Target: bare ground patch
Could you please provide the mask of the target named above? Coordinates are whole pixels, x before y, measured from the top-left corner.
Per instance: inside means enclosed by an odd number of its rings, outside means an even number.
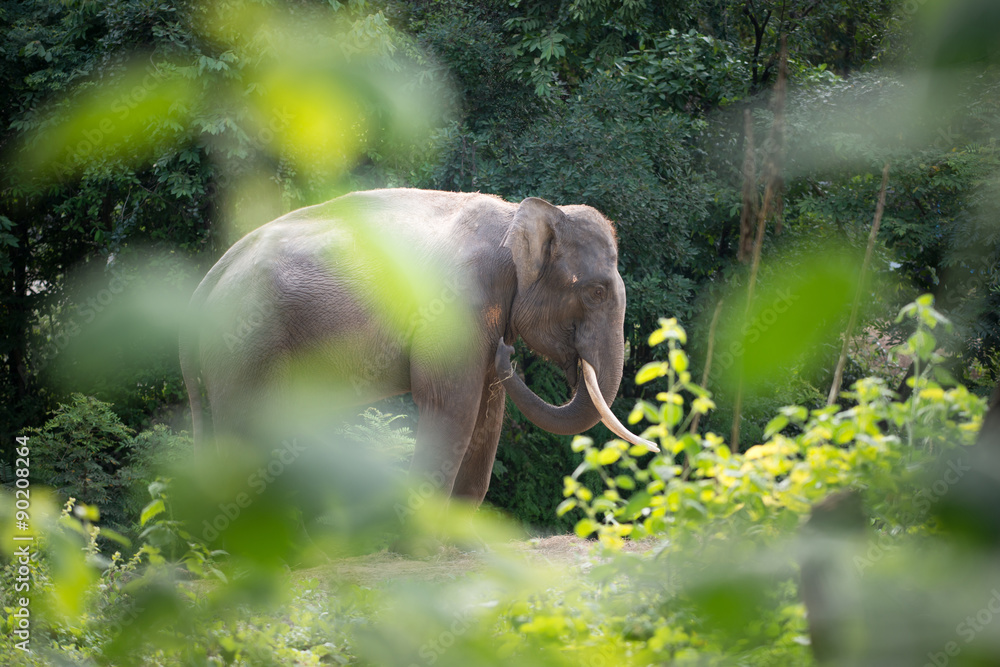
[[[489,563],[484,551],[465,551],[452,547],[446,547],[429,558],[416,558],[384,550],[376,553],[338,559],[328,564],[296,572],[296,578],[332,578],[367,587],[372,587],[396,580],[451,581],[479,571]],[[559,535],[550,537],[511,541],[504,546],[514,554],[541,565],[553,566],[563,570],[586,569],[598,559],[595,553],[595,542],[572,535]],[[649,541],[627,543],[626,551],[642,552],[655,546]]]

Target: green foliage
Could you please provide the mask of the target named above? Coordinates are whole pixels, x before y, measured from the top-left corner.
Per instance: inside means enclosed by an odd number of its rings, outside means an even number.
[[[81,394],[74,394],[70,404],[60,404],[52,416],[42,427],[25,429],[23,433],[29,437],[33,463],[31,469],[33,481],[53,487],[62,497],[79,499],[81,503],[98,508],[107,522],[121,532],[130,533],[146,500],[145,486],[156,476],[158,470],[190,456],[190,442],[186,437],[175,434],[162,424],[135,435],[133,430],[123,424],[111,405]]]
[[[345,425],[342,431],[343,435],[365,447],[373,448],[386,457],[394,466],[403,468],[408,467],[415,447],[415,438],[410,427],[403,425],[394,425],[395,422],[401,419],[405,420],[409,416],[400,414],[394,415],[385,414],[376,408],[370,407],[359,415],[360,423]]]
[[[998,117],[992,99],[996,73],[987,72],[974,83],[962,80],[951,109],[940,114],[915,112],[906,119],[904,135],[900,133],[899,109],[907,105],[907,81],[882,74],[857,75],[848,80],[800,89],[790,99],[788,122],[790,182],[785,199],[785,244],[802,247],[813,244],[817,238],[839,239],[839,244],[860,248],[865,242],[875,207],[882,164],[890,162],[890,182],[879,240],[875,246],[873,296],[862,311],[882,334],[901,335],[892,325],[893,313],[920,293],[931,292],[957,328],[939,341],[955,354],[954,370],[962,368],[958,359],[986,361],[993,353],[992,312],[996,291],[991,267],[995,265],[993,175],[997,170],[996,153],[988,136],[979,132],[994,125]]]
[[[191,264],[173,252],[151,255],[136,252],[126,259],[119,259],[108,267],[82,267],[73,272],[73,278],[63,290],[64,303],[50,302],[35,329],[38,340],[47,343],[33,349],[29,361],[57,399],[69,388],[114,404],[118,413],[129,427],[140,429],[149,424],[151,417],[165,418],[168,407],[187,400],[178,364],[177,321],[187,304],[189,292],[193,289]]]
[[[712,109],[746,97],[749,93],[746,65],[734,55],[729,43],[692,31],[684,33],[673,29],[652,38],[652,43],[617,60],[615,66],[623,72],[626,79],[645,94],[655,96],[667,107],[679,110]]]
[[[38,482],[54,487],[62,496],[79,498],[83,502],[110,510],[109,516],[120,506],[122,497],[127,493],[127,483],[120,472],[127,466],[130,455],[132,430],[123,425],[110,405],[81,394],[74,394],[70,404],[61,404],[50,419],[41,428],[25,429],[24,434],[29,435],[36,464],[32,468],[32,474]]]
[[[220,550],[211,550],[206,543],[188,531],[183,521],[174,518],[169,494],[170,480],[159,478],[148,485],[148,495],[152,498],[143,508],[139,517],[139,526],[143,529],[139,536],[144,543],[144,549],[157,564],[163,564],[166,558],[181,565],[190,573],[201,578],[215,578],[225,583],[228,579],[216,565],[216,560],[226,552]]]
[[[899,351],[920,360],[911,397],[901,402],[876,378],[861,380],[844,397],[846,405],[817,409],[787,405],[768,424],[764,441],[740,455],[730,451],[719,436],[688,433],[691,418],[715,408],[709,393],[692,383],[684,329],[665,318],[647,342],[664,357],[641,368],[636,382],[658,386],[656,401],[638,401],[630,421],[649,420],[646,436],[658,437],[664,453],[653,456],[614,439],[602,447],[581,436],[573,444],[584,460],[565,481],[561,514],[584,513],[575,525],[578,535],[597,533],[603,549],[578,568],[547,569],[537,558],[527,561],[503,553],[504,536],[478,572],[426,582],[401,580],[388,584],[360,586],[336,582],[328,587],[282,569],[209,548],[174,507],[182,488],[161,479],[148,487],[152,500],[142,512],[143,545],[132,559],[100,557],[93,511],[68,503],[59,518],[46,519],[43,503],[33,519],[44,528],[37,559],[32,560],[34,655],[16,655],[21,664],[44,664],[47,657],[115,663],[398,664],[416,658],[445,665],[521,663],[552,666],[600,660],[619,665],[662,663],[776,665],[814,664],[798,573],[811,558],[843,555],[855,576],[842,579],[845,592],[862,576],[877,591],[919,561],[941,557],[942,528],[929,508],[926,480],[934,473],[934,457],[968,451],[982,420],[983,402],[961,387],[942,383],[935,335],[949,324],[925,296],[900,312],[912,332]],[[811,506],[834,490],[855,489],[862,494],[875,534],[864,544],[865,525],[858,525],[861,542],[796,537]],[[884,643],[894,651],[933,651],[940,634],[903,634],[875,619],[870,628],[887,633]],[[433,510],[435,530],[462,532],[469,517]],[[0,648],[12,647],[10,597],[1,598]],[[589,471],[602,481],[597,494],[578,482]],[[954,634],[951,611],[942,611],[933,621]],[[8,564],[0,574],[5,585],[15,580],[15,567]],[[909,619],[913,611],[896,606],[893,612]],[[977,655],[993,650],[977,639]],[[489,528],[479,523],[476,533],[488,536]]]
[[[732,452],[719,435],[687,433],[691,418],[715,408],[708,392],[691,382],[687,358],[681,347],[687,336],[674,320],[661,320],[661,327],[649,337],[651,345],[667,342],[669,360],[646,364],[636,377],[639,384],[666,377],[666,390],[656,394],[658,404],[639,400],[628,421],[650,420],[645,436],[658,438],[664,453],[639,465],[644,449],[615,440],[598,449],[589,438],[578,436],[573,448],[584,453],[584,461],[565,482],[561,514],[580,507],[586,516],[576,524],[576,533],[584,537],[596,531],[603,542],[620,549],[624,536],[640,539],[650,535],[685,536],[713,530],[719,521],[766,538],[791,528],[820,499],[842,489],[863,489],[869,506],[889,532],[912,528],[915,484],[931,467],[941,450],[973,444],[984,409],[983,402],[961,386],[946,388],[954,382],[943,370],[932,331],[946,322],[927,294],[902,310],[899,317],[914,320],[915,331],[896,352],[912,357],[916,364],[912,396],[900,402],[879,378],[863,378],[845,396],[854,406],[843,410],[837,405],[811,410],[802,406],[786,406],[766,426],[763,442],[740,454]],[[597,497],[577,480],[587,470],[596,470],[606,485]],[[790,427],[795,435],[782,435]]]
[[[128,486],[129,495],[123,499],[123,512],[132,524],[142,524],[140,511],[147,501],[147,485],[164,472],[189,463],[193,452],[193,442],[186,432],[176,433],[164,424],[156,424],[151,428],[138,433],[129,440],[130,464],[118,473]]]
[[[640,627],[647,656],[708,659],[717,652],[751,664],[798,664],[809,660],[801,651],[806,624],[793,571],[802,552],[784,546],[816,503],[839,489],[860,490],[884,549],[903,549],[909,535],[934,536],[937,524],[928,511],[928,480],[936,478],[939,456],[952,461],[974,442],[984,410],[983,402],[960,386],[944,386],[932,332],[946,321],[924,296],[901,312],[916,328],[898,352],[920,360],[910,399],[898,400],[878,378],[861,379],[844,397],[850,405],[810,410],[802,406],[787,406],[767,425],[763,442],[742,454],[732,453],[720,436],[687,433],[689,419],[714,407],[706,392],[691,382],[682,348],[686,334],[671,320],[663,320],[649,343],[668,343],[667,360],[646,365],[636,378],[641,384],[662,377],[666,385],[655,403],[639,401],[629,421],[636,423],[644,417],[653,424],[644,433],[659,438],[664,453],[649,459],[648,452],[615,439],[602,447],[579,435],[573,445],[585,459],[565,482],[560,514],[583,510],[574,530],[582,537],[596,532],[602,544],[619,551],[628,541],[655,537],[656,559],[646,561],[622,558],[617,566],[640,581],[668,581],[645,609],[641,583],[635,585],[626,627]],[[854,565],[862,574],[885,554],[868,547],[867,556],[855,556]],[[596,494],[578,480],[587,471],[597,471],[604,487]],[[751,562],[735,577],[731,568],[743,558]]]

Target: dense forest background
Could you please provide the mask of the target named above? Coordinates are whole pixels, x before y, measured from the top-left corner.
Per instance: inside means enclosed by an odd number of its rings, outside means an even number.
[[[993,41],[966,30],[970,12],[996,9],[968,1],[949,14],[933,0],[711,0],[648,2],[637,0],[254,2],[7,0],[0,2],[0,139],[4,168],[0,180],[0,441],[3,479],[9,480],[16,434],[41,424],[76,391],[108,403],[126,428],[143,433],[156,423],[186,431],[190,423],[177,359],[176,316],[204,273],[240,235],[289,210],[357,189],[402,186],[493,193],[513,201],[529,196],[594,206],[616,222],[627,295],[627,366],[617,409],[626,412],[642,392],[626,380],[656,356],[647,339],[660,317],[677,317],[691,333],[692,374],[701,378],[711,341],[718,344],[707,386],[719,407],[699,428],[729,434],[740,384],[724,371],[746,358],[766,359],[741,401],[743,443],[756,443],[779,406],[822,406],[830,386],[886,163],[891,165],[883,217],[843,386],[869,373],[891,378],[899,388],[907,367],[883,354],[899,338],[894,320],[902,305],[929,291],[954,327],[937,342],[950,353],[950,375],[985,394],[995,382],[1000,341],[996,189],[1000,103]],[[534,526],[555,526],[556,489],[578,459],[564,441],[529,425],[511,407],[488,500]],[[782,354],[741,344],[741,298],[751,271],[741,215],[777,182],[763,247],[758,291],[788,300],[789,319],[768,325],[791,338],[759,337]],[[529,386],[554,402],[568,395],[561,374],[542,360],[522,355]],[[774,106],[783,40],[788,51],[786,103]]]

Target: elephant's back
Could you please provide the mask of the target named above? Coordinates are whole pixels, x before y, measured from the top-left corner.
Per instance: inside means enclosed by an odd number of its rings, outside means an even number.
[[[411,327],[386,319],[387,281],[378,262],[398,260],[405,280],[429,278],[434,274],[450,291],[454,285],[467,286],[468,262],[461,249],[468,234],[474,234],[484,211],[502,218],[508,203],[487,195],[411,190],[380,190],[350,194],[326,203],[294,211],[247,234],[229,250],[206,277],[201,287],[206,323],[211,321],[213,349],[202,349],[205,355],[229,364],[234,331],[245,359],[270,357],[275,351],[296,355],[307,349],[312,359],[328,367],[331,376],[392,378],[389,394],[408,383],[406,355]],[[379,359],[377,369],[354,367],[359,359]]]
[[[403,242],[415,253],[439,251],[450,256],[469,234],[477,231],[479,220],[512,217],[516,206],[492,195],[399,188],[367,191],[348,194],[325,203],[293,211],[262,227],[261,240],[303,250],[336,247],[358,240],[355,236],[361,234],[387,237]]]

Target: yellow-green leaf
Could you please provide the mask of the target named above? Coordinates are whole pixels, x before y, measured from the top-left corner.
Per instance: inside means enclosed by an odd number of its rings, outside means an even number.
[[[667,374],[668,368],[666,364],[662,362],[652,362],[644,365],[639,371],[636,376],[636,384],[643,384]]]
[[[765,429],[764,437],[769,438],[784,429],[788,425],[789,421],[788,417],[784,415],[779,415],[770,420]]]
[[[575,498],[570,498],[563,501],[557,508],[557,516],[561,517],[568,512],[577,507],[577,502]]]
[[[143,526],[152,518],[166,510],[162,499],[157,498],[145,506],[142,511],[140,517],[140,526]]]
[[[614,447],[607,447],[598,453],[596,461],[603,466],[609,465],[619,460],[621,455],[620,450]]]
[[[573,531],[580,537],[584,538],[588,536],[597,530],[598,530],[599,526],[593,519],[585,518],[578,521]]]
[[[674,349],[669,351],[669,361],[671,366],[679,373],[681,373],[687,370],[689,363],[687,355],[683,350],[678,349]]]

